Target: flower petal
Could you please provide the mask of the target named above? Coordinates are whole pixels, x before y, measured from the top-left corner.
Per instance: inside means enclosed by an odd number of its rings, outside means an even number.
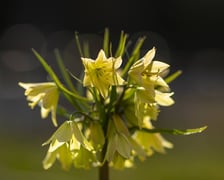
[[[169,96],[171,96],[175,93],[163,93],[159,91],[156,90],[156,92],[155,99],[158,104],[164,106],[169,106],[173,104],[174,104],[174,100]]]
[[[144,66],[146,68],[149,66],[153,59],[155,55],[156,51],[155,47],[152,48],[152,49],[147,52],[143,58]]]
[[[152,73],[158,73],[162,72],[168,68],[169,68],[170,65],[166,63],[158,61],[152,61],[152,65],[151,70]]]

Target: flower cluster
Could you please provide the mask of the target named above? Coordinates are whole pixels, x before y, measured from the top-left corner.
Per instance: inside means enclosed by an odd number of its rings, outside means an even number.
[[[96,59],[81,57],[84,69],[84,76],[83,80],[79,79],[73,75],[69,76],[62,62],[60,63],[66,84],[64,85],[43,58],[34,50],[33,51],[37,58],[52,78],[53,82],[36,83],[19,83],[19,85],[25,89],[25,94],[32,109],[38,104],[41,108],[41,112],[42,118],[46,118],[51,111],[53,125],[57,126],[56,113],[65,117],[66,121],[62,124],[44,145],[50,144],[47,154],[43,162],[43,166],[46,170],[53,165],[56,159],[60,161],[63,169],[67,170],[73,165],[78,168],[86,168],[102,166],[106,163],[112,167],[120,169],[133,166],[135,158],[142,160],[156,152],[164,153],[166,148],[172,148],[172,144],[162,137],[161,132],[167,130],[157,129],[152,125],[152,120],[157,120],[160,106],[171,106],[174,102],[171,96],[173,95],[168,84],[180,74],[179,71],[167,77],[169,66],[168,64],[160,61],[154,60],[156,52],[154,47],[141,56],[140,49],[144,40],[141,37],[129,57],[125,56],[127,49],[126,45],[127,35],[122,33],[119,46],[114,56],[109,55],[108,51],[110,44],[108,40],[108,31],[105,31],[105,38],[103,48],[100,50]],[[64,95],[74,108],[74,112],[70,112],[58,104],[60,94]],[[181,131],[169,130],[168,132],[179,134],[201,132],[204,128],[182,132]],[[72,83],[75,81],[82,84],[81,93]],[[122,66],[122,62],[124,58],[128,63]],[[82,96],[84,91],[87,96]],[[60,61],[62,58],[56,58]],[[74,76],[74,80],[70,78]]]

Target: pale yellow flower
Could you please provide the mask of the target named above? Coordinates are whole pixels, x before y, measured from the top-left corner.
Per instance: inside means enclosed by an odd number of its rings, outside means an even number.
[[[75,153],[74,162],[74,166],[77,168],[81,168],[88,169],[92,167],[93,166],[99,166],[100,164],[97,160],[96,155],[94,151],[90,151],[88,150],[82,146],[81,146],[79,150],[76,152]]]
[[[108,93],[110,86],[115,85],[123,85],[124,81],[121,77],[116,70],[121,66],[122,61],[121,57],[115,58],[111,57],[107,58],[103,50],[100,50],[96,59],[97,60],[95,60],[88,58],[82,58],[82,61],[85,68],[85,74],[84,78],[83,83],[84,86],[88,86],[95,87],[99,91],[101,95],[105,98],[108,96]]]
[[[144,149],[148,156],[152,155],[154,152],[155,151],[162,153],[165,153],[165,148],[172,148],[173,146],[171,143],[163,138],[160,133],[153,133],[147,132],[143,130],[137,130],[132,136],[135,141]],[[144,118],[143,124],[142,126],[147,129],[152,129],[154,128],[151,123],[149,119],[150,118],[146,118],[148,117]]]
[[[83,134],[75,121],[65,121],[57,130],[43,145],[51,144],[49,150],[49,151],[53,152],[54,151],[61,146],[66,143],[69,143],[70,147],[71,151],[79,149],[81,145],[90,151],[94,149],[93,148],[89,142],[87,140]]]
[[[116,169],[120,169],[120,170],[124,168],[130,168],[134,166],[134,162],[133,164],[134,159],[132,158],[127,159],[122,156],[117,152],[116,151],[112,160],[109,164],[109,166],[110,166]]]
[[[123,158],[128,159],[130,158],[132,149],[132,146],[129,140],[130,136],[131,137],[127,128],[123,123],[121,119],[118,115],[114,115],[110,121],[109,120],[108,135],[108,143],[106,155],[106,159],[110,162],[113,159],[116,152],[120,154]]]
[[[49,169],[54,163],[57,159],[60,161],[61,165],[64,170],[69,170],[73,162],[74,156],[72,152],[71,152],[69,148],[69,144],[67,143],[62,144],[58,145],[56,144],[60,143],[56,140],[55,139],[54,145],[59,147],[53,151],[49,150],[53,147],[51,145],[50,147],[42,163],[43,163],[43,168],[45,169]]]
[[[165,153],[165,148],[171,148],[173,147],[171,143],[164,139],[161,135],[162,134],[156,133],[150,133],[143,131],[139,131],[141,130],[137,131],[136,131],[133,138],[137,141],[138,145],[139,143],[145,151],[148,156],[151,156],[154,152],[155,151],[162,153]]]
[[[144,57],[137,61],[133,64],[129,71],[129,75],[132,80],[139,86],[141,86],[147,89],[151,87],[149,86],[157,86],[155,85],[163,86],[168,88],[168,86],[161,76],[162,76],[163,72],[169,68],[169,65],[166,63],[159,61],[152,61],[155,55],[156,50],[154,49],[156,48],[153,48],[147,52]]]
[[[173,92],[169,93],[164,93],[157,90],[155,90],[155,100],[159,105],[164,106],[169,106],[175,103],[174,102],[174,100],[170,97],[174,94]]]
[[[139,144],[134,140],[132,138],[126,125],[118,114],[114,114],[109,122],[108,141],[107,151],[106,154],[106,158],[110,164],[112,166],[117,168],[130,167],[132,163],[131,163],[130,159],[131,160],[133,156],[133,152],[135,152],[139,157],[143,158],[145,157],[145,153]]]
[[[160,61],[153,61],[156,52],[155,48],[150,49],[144,56],[133,64],[129,71],[129,76],[131,80],[136,86],[135,96],[134,100],[135,104],[135,114],[138,119],[138,123],[141,128],[144,117],[147,116],[156,121],[159,110],[159,105],[164,106],[168,106],[172,105],[175,101],[170,97],[174,94],[169,92],[169,87],[163,78],[163,77],[169,66],[168,64]],[[158,87],[162,88],[164,92],[158,91]]]
[[[102,148],[105,142],[105,139],[103,130],[101,124],[100,124],[96,122],[91,122],[90,127],[88,130],[89,130],[89,140],[94,148],[94,149],[98,150],[102,150]]]
[[[57,126],[56,113],[57,106],[59,97],[59,91],[55,83],[51,82],[39,83],[25,83],[19,82],[19,85],[25,89],[25,96],[27,96],[27,100],[30,101],[29,106],[33,109],[37,104],[40,105],[41,109],[41,116],[42,118],[46,118],[48,115],[50,111],[51,113],[51,118],[54,125],[55,126]]]
[[[82,168],[89,168],[91,164],[92,164],[97,161],[96,160],[95,154],[91,145],[87,140],[79,128],[77,123],[74,121],[65,121],[48,140],[44,143],[42,144],[45,145],[50,144],[47,154],[43,162],[43,167],[46,169],[50,168],[54,163],[57,158],[61,163],[62,167],[62,168],[66,170],[70,168],[71,164],[73,164],[77,167]]]
[[[173,92],[169,93],[167,93],[161,92],[157,90],[151,91],[151,94],[154,93],[153,97],[152,95],[151,97],[149,92],[143,88],[143,90],[137,90],[135,94],[135,100],[134,98],[135,104],[135,114],[138,120],[138,123],[140,127],[145,116],[149,116],[151,120],[156,120],[159,112],[159,106],[170,106],[174,104],[174,100],[170,97],[174,94]]]

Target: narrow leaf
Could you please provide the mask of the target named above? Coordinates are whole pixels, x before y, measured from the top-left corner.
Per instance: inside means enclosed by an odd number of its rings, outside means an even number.
[[[57,85],[58,86],[62,85],[61,84],[58,78],[52,69],[43,58],[43,57],[40,56],[40,55],[36,50],[32,49],[33,52],[37,58],[44,68],[54,81]]]
[[[103,45],[103,49],[107,57],[109,56],[109,43],[110,45],[109,38],[109,30],[110,29],[106,28],[104,34]]]
[[[192,129],[178,130],[180,129],[149,129],[143,128],[140,130],[150,133],[165,133],[175,135],[189,135],[203,132],[207,127],[208,126],[203,126],[203,127]],[[133,131],[131,130],[136,130],[140,128],[135,127],[137,128],[132,128],[129,130]]]
[[[89,44],[88,41],[84,41],[83,44],[83,54],[85,58],[89,58],[90,56]]]
[[[115,54],[115,58],[123,55],[125,48],[127,37],[129,35],[125,34],[124,34],[123,30],[121,33],[119,42],[117,50]]]
[[[183,71],[179,70],[174,73],[170,75],[166,78],[165,79],[166,83],[168,83],[168,84],[174,80],[183,73],[181,72]]]
[[[83,54],[80,41],[78,36],[78,32],[75,32],[75,37],[78,50],[81,57],[83,57]]]
[[[64,79],[68,86],[72,91],[76,93],[76,90],[71,80],[71,79],[66,70],[66,68],[63,61],[59,51],[60,50],[56,49],[54,51],[58,65],[61,73]]]

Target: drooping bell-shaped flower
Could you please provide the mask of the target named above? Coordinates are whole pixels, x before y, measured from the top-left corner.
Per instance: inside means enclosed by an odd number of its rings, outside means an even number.
[[[67,121],[62,124],[50,138],[44,143],[42,144],[45,145],[50,144],[47,155],[46,156],[43,162],[43,165],[45,169],[47,169],[51,167],[57,158],[60,161],[63,168],[68,169],[72,163],[77,167],[88,168],[89,168],[89,158],[92,157],[92,160],[95,155],[93,152],[93,148],[92,146],[87,140],[79,128],[77,123],[74,121]],[[88,157],[85,156],[88,154]],[[83,159],[83,158],[87,158],[88,159]]]
[[[97,122],[91,122],[89,129],[89,138],[88,138],[90,142],[94,148],[95,149],[100,151],[100,149],[101,151],[105,142],[105,139],[103,130],[101,125]]]
[[[69,145],[68,143],[64,143],[62,146],[57,140],[56,142],[55,140],[54,145],[59,147],[53,151],[50,150],[53,145],[50,146],[46,156],[45,157],[42,163],[43,163],[43,168],[45,169],[49,169],[54,163],[57,159],[60,161],[63,170],[69,170],[72,164],[73,160],[73,154],[70,150]],[[61,145],[56,145],[58,143]]]
[[[106,158],[109,162],[113,159],[116,152],[118,153],[123,157],[127,159],[129,159],[131,155],[132,146],[129,140],[130,136],[129,132],[127,128],[123,123],[121,119],[117,114],[113,115],[111,120],[109,121],[108,130],[108,144],[107,149]]]
[[[51,118],[54,125],[55,126],[57,126],[56,113],[56,111],[58,103],[59,96],[59,92],[58,88],[54,82],[38,83],[25,83],[19,82],[19,85],[25,89],[25,96],[27,96],[27,100],[30,101],[29,106],[33,109],[37,104],[40,105],[41,109],[41,116],[42,118],[46,118],[48,115],[50,111],[51,113]]]
[[[160,133],[151,133],[141,129],[136,131],[135,132],[132,137],[144,150],[148,156],[152,155],[154,152],[154,151],[162,153],[165,153],[165,148],[172,148],[173,146],[171,143],[164,139]],[[149,129],[149,130],[154,128],[151,123],[149,119],[150,118],[145,117],[143,121],[143,123],[142,127],[145,129]]]
[[[144,159],[145,155],[145,153],[139,144],[132,138],[126,125],[119,115],[115,114],[112,117],[111,121],[109,122],[108,131],[108,143],[106,155],[106,159],[110,164],[112,166],[116,168],[130,167],[133,165],[132,163],[133,157],[134,159],[133,153],[137,154],[140,157]]]

